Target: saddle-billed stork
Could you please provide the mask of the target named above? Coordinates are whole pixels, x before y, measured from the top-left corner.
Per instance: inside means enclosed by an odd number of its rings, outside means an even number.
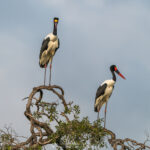
[[[99,118],[99,112],[101,108],[103,105],[104,103],[105,105],[105,110],[104,125],[104,129],[105,127],[106,122],[106,118],[107,104],[108,100],[110,97],[114,88],[114,85],[116,81],[116,76],[114,72],[115,72],[121,77],[124,79],[126,78],[120,73],[115,65],[111,65],[110,68],[110,70],[112,74],[112,79],[108,80],[106,80],[101,84],[97,90],[95,99],[94,110],[96,112],[98,112],[98,120]]]
[[[44,84],[45,86],[46,74],[46,69],[49,62],[50,62],[50,70],[49,83],[50,86],[51,82],[51,72],[52,64],[53,56],[54,56],[56,52],[59,47],[60,43],[57,35],[57,25],[59,20],[60,19],[55,17],[53,20],[54,25],[53,32],[54,33],[49,33],[44,39],[42,43],[42,44],[39,57],[39,64],[41,68],[45,68],[44,79]]]

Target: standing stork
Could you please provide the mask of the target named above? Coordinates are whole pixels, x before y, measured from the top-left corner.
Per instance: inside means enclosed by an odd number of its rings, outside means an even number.
[[[103,105],[104,103],[105,105],[105,112],[104,123],[104,127],[105,129],[106,120],[106,116],[107,104],[108,100],[110,97],[114,88],[114,85],[116,81],[116,76],[114,72],[115,72],[124,79],[126,78],[120,73],[115,65],[111,65],[110,68],[110,70],[112,74],[112,79],[108,80],[105,80],[100,86],[97,90],[95,100],[94,111],[97,112],[98,112],[98,120],[99,118],[99,112],[101,108]]]
[[[45,86],[46,74],[46,69],[49,62],[50,62],[50,70],[49,83],[50,86],[51,82],[51,75],[52,63],[53,57],[55,54],[60,45],[59,40],[57,36],[57,25],[59,20],[60,19],[55,17],[53,20],[54,24],[53,33],[49,33],[44,39],[42,43],[42,44],[39,57],[39,64],[41,68],[45,68],[44,79],[44,84]]]

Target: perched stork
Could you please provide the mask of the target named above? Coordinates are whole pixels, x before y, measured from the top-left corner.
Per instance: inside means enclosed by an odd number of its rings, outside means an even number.
[[[55,54],[60,45],[59,40],[57,36],[57,25],[59,20],[60,19],[55,17],[53,21],[54,23],[53,33],[49,33],[44,39],[42,43],[42,44],[39,57],[39,64],[41,68],[45,68],[44,80],[44,84],[45,86],[46,74],[46,69],[49,62],[50,62],[50,70],[49,83],[50,86],[51,82],[51,73],[52,63],[53,57]]]
[[[101,108],[103,105],[104,103],[105,105],[105,114],[104,123],[104,127],[105,129],[106,116],[107,104],[108,100],[110,97],[114,88],[114,85],[116,81],[116,76],[114,72],[115,72],[124,79],[126,78],[120,73],[115,65],[111,65],[110,68],[110,70],[112,74],[112,79],[110,80],[105,80],[100,86],[97,90],[95,100],[94,111],[97,112],[98,112],[98,120],[99,118],[99,112]]]

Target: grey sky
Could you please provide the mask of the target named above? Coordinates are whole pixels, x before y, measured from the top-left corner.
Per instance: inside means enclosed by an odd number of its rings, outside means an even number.
[[[150,131],[150,121],[149,117],[150,111],[150,87],[150,62],[149,58],[150,54],[150,44],[149,40],[150,30],[150,2],[147,0],[121,0],[84,0],[80,1],[66,0],[31,0],[15,0],[11,1],[7,0],[1,0],[0,11],[0,42],[0,85],[1,96],[0,105],[0,128],[7,124],[11,123],[19,134],[25,134],[29,125],[28,121],[23,114],[26,103],[20,100],[29,95],[33,87],[43,84],[43,71],[38,64],[38,58],[42,40],[46,34],[52,31],[52,19],[56,16],[60,18],[58,29],[58,33],[60,40],[60,48],[56,54],[53,62],[52,83],[64,87],[66,98],[73,101],[81,106],[81,116],[89,116],[91,122],[97,118],[97,114],[93,112],[93,107],[96,90],[103,81],[112,78],[108,67],[112,64],[116,64],[121,73],[128,79],[124,80],[117,76],[117,82],[112,96],[108,104],[107,123],[107,127],[116,133],[118,137],[128,137],[143,141],[145,136],[144,134],[145,130]],[[103,109],[100,114],[103,116]]]

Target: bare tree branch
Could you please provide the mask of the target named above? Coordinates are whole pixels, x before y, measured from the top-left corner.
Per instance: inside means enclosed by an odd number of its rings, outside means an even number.
[[[117,139],[115,133],[113,133],[113,132],[109,130],[104,128],[104,132],[106,132],[110,137],[108,140],[108,141],[113,148],[114,150],[118,150],[119,145],[121,148],[121,150],[139,150],[150,149],[150,146],[147,146],[146,144],[150,139],[148,139],[148,136],[144,143],[140,143],[136,141],[129,138],[121,139]]]
[[[43,147],[48,144],[56,144],[64,150],[71,149],[78,149],[77,147],[79,144],[80,149],[84,149],[87,143],[93,145],[99,146],[100,147],[104,147],[104,137],[108,134],[108,141],[111,146],[114,150],[139,150],[150,149],[150,146],[146,145],[150,141],[148,133],[146,139],[142,144],[134,140],[129,138],[121,139],[117,139],[115,133],[109,130],[102,127],[101,124],[101,120],[97,120],[91,124],[87,117],[83,118],[80,122],[78,115],[80,112],[78,105],[72,106],[74,102],[69,102],[67,103],[64,97],[64,90],[60,86],[54,85],[52,86],[40,86],[33,88],[32,92],[30,93],[29,97],[25,97],[23,100],[27,99],[26,109],[24,114],[30,123],[30,131],[31,135],[27,138],[22,136],[18,136],[12,128],[8,126],[4,128],[6,130],[0,130],[0,147],[11,146],[11,149],[14,150],[22,149],[26,150],[29,148],[33,150],[37,150],[39,147]],[[52,93],[60,100],[62,108],[58,110],[58,105],[60,105],[56,100],[49,102],[43,100],[44,91],[48,91]],[[24,138],[27,140],[24,142],[20,142],[17,138]],[[55,129],[52,125],[56,124]],[[74,118],[72,119],[71,114]]]

